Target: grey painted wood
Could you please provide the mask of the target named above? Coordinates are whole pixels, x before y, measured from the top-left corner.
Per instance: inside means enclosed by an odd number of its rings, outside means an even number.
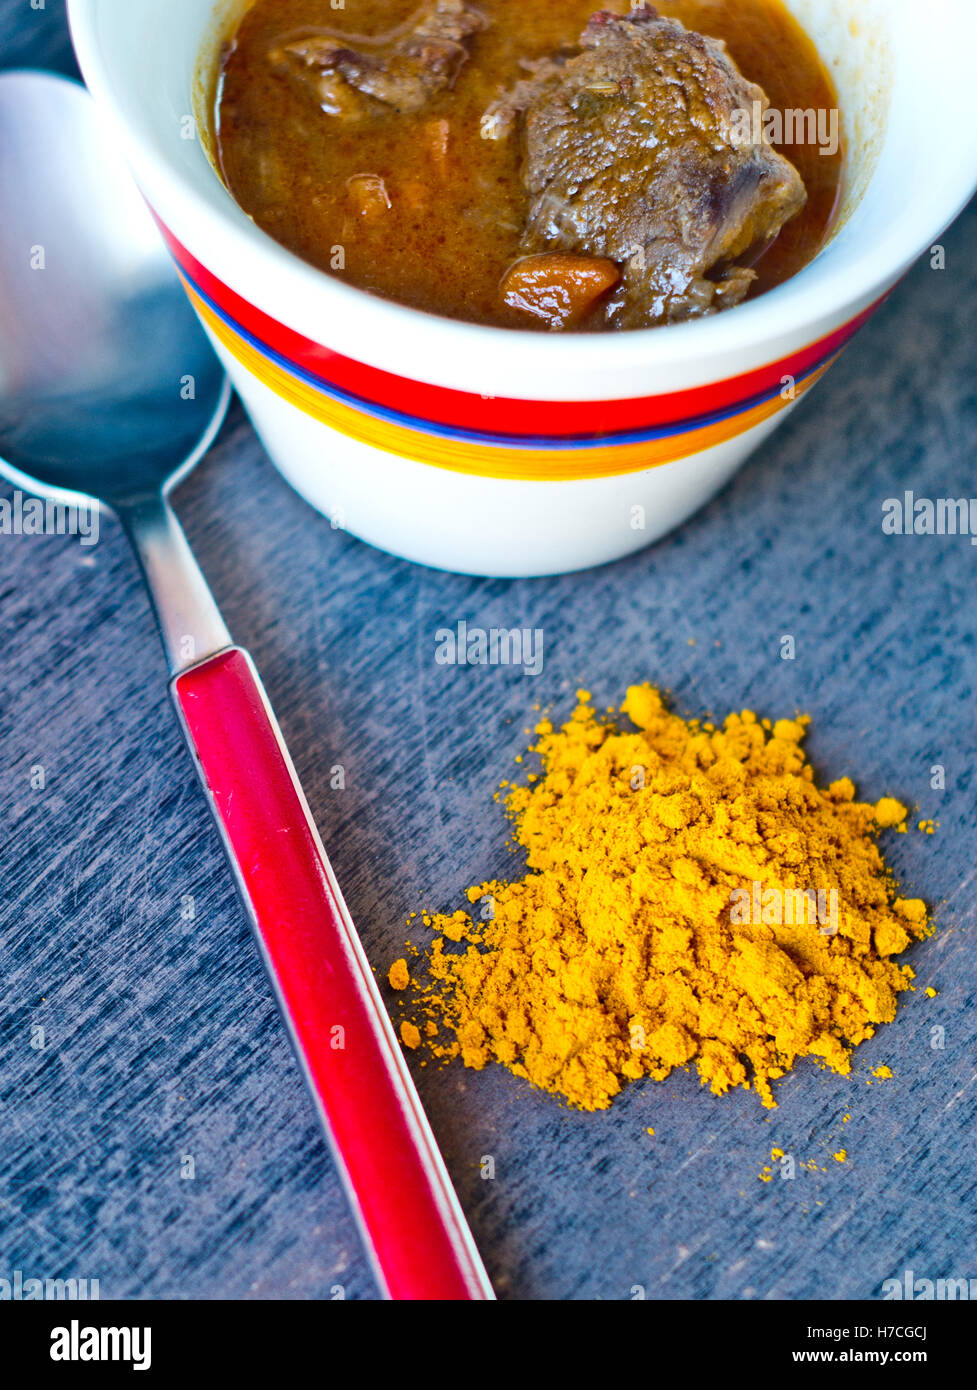
[[[773,1116],[745,1093],[717,1102],[688,1077],[632,1088],[609,1113],[579,1116],[502,1072],[412,1067],[498,1290],[506,1298],[625,1298],[638,1283],[654,1298],[873,1297],[889,1275],[975,1275],[974,770],[975,550],[964,539],[883,536],[881,502],[908,487],[927,497],[971,495],[977,446],[975,205],[947,237],[947,271],[918,267],[810,399],[715,503],[675,537],[632,560],[589,575],[533,582],[476,581],[412,568],[331,530],[276,475],[236,406],[213,454],[178,494],[178,508],[237,639],[250,646],[264,675],[351,908],[380,974],[400,948],[411,907],[455,905],[466,885],[510,864],[492,788],[525,742],[522,731],[537,700],[565,709],[578,681],[610,702],[635,678],[661,682],[684,711],[812,712],[812,757],[824,777],[853,774],[868,797],[894,792],[941,821],[937,835],[890,836],[888,854],[905,883],[938,904],[939,934],[912,953],[921,984],[940,989],[936,1001],[919,994],[859,1054],[851,1080],[803,1066],[782,1084]],[[350,1298],[376,1293],[287,1045],[165,697],[163,665],[144,595],[118,529],[108,524],[94,549],[68,539],[0,536],[0,1274],[98,1276],[104,1296],[325,1298],[339,1284]],[[444,668],[434,664],[434,630],[458,621],[545,629],[545,668],[537,680],[503,668]],[[60,4],[0,0],[0,63],[71,67]],[[773,1144],[818,1164],[792,1181],[757,1181]],[[930,790],[932,764],[947,767],[947,791]],[[782,634],[797,637],[797,660],[780,660]],[[892,1082],[866,1084],[879,1063],[893,1067]],[[330,769],[345,766],[347,789],[332,791]],[[484,1154],[496,1158],[495,1180],[478,1176]],[[44,766],[45,789],[31,789],[31,768]],[[945,1049],[930,1046],[933,1025],[945,1028]]]

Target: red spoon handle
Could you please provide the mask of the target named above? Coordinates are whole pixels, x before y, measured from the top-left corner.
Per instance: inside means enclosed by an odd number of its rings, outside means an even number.
[[[493,1294],[310,813],[276,721],[249,655],[232,647],[174,677],[172,693],[304,1073],[322,1117],[385,1291],[394,1299],[488,1300]]]

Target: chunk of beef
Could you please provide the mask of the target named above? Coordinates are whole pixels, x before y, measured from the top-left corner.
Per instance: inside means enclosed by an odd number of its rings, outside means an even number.
[[[521,60],[521,66],[528,75],[519,81],[489,106],[482,117],[481,132],[483,138],[493,140],[507,139],[512,135],[522,114],[530,107],[548,85],[561,74],[563,67],[562,59],[546,57],[538,60]]]
[[[648,5],[624,17],[604,12],[594,14],[581,38],[579,54],[566,60],[545,61],[484,113],[483,134],[504,138],[522,118],[525,142],[523,182],[531,201],[522,250],[529,255],[556,250],[612,259],[622,268],[621,281],[602,309],[608,323],[625,329],[671,323],[713,313],[741,302],[756,276],[750,265],[806,203],[806,191],[797,170],[764,138],[747,137],[757,102],[763,112],[770,105],[762,89],[743,78],[722,42],[691,32]]]
[[[463,0],[429,0],[406,24],[375,39],[356,39],[357,48],[333,31],[305,36],[272,49],[270,60],[313,92],[325,113],[348,119],[360,119],[386,107],[406,113],[420,109],[437,92],[452,85],[468,54],[466,41],[486,24],[482,14]]]

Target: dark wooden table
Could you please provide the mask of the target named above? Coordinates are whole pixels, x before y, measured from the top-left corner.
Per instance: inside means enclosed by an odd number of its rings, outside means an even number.
[[[825,778],[852,774],[867,797],[895,793],[941,823],[935,835],[889,836],[887,850],[899,877],[938,906],[939,933],[912,953],[922,988],[859,1054],[849,1080],[804,1065],[780,1085],[773,1115],[742,1092],[717,1102],[689,1076],[632,1088],[609,1113],[574,1114],[500,1070],[415,1069],[419,1086],[500,1296],[627,1299],[638,1284],[653,1298],[876,1298],[888,1276],[977,1276],[974,1139],[975,668],[977,551],[966,538],[883,535],[882,503],[907,488],[930,499],[975,493],[977,205],[946,236],[947,270],[921,263],[826,380],[720,498],[673,539],[599,573],[533,582],[478,581],[415,569],[333,531],[279,479],[236,406],[211,457],[177,495],[178,508],[236,637],[255,652],[366,947],[381,974],[399,949],[409,908],[456,905],[464,887],[510,865],[491,788],[509,772],[535,701],[565,709],[580,681],[608,702],[639,678],[669,687],[682,711],[812,713],[812,759]],[[0,535],[0,1275],[98,1277],[103,1297],[285,1297],[376,1296],[367,1264],[295,1067],[166,698],[163,665],[144,593],[118,528],[107,523],[95,548],[71,539]],[[546,665],[537,680],[507,668],[445,668],[434,663],[434,632],[463,618],[476,625],[544,628]],[[0,0],[0,64],[72,68],[61,3]],[[774,1145],[816,1165],[790,1181],[757,1179]],[[782,661],[780,638],[795,635],[796,660]],[[946,767],[946,790],[931,789],[933,765]],[[334,765],[346,768],[346,790],[331,789]],[[874,1084],[870,1072],[884,1062],[894,1079]],[[491,1154],[496,1177],[482,1180],[479,1161]]]

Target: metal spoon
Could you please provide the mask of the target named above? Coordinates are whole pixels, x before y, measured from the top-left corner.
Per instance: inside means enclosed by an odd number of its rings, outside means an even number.
[[[172,488],[206,452],[225,416],[230,389],[185,296],[152,221],[83,87],[60,78],[27,72],[0,76],[0,471],[17,487],[67,505],[96,505],[118,517],[136,550],[155,608],[171,673],[171,692],[309,1087],[329,1136],[384,1291],[396,1299],[487,1299],[493,1295],[251,658],[232,641],[167,499]]]

